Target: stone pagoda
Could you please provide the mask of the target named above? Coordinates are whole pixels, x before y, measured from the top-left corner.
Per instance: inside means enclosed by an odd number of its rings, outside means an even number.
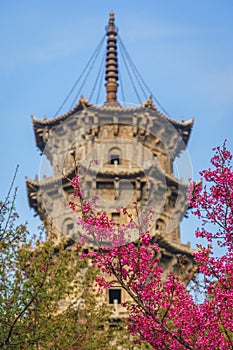
[[[117,44],[118,32],[114,22],[114,15],[111,11],[106,33],[107,41],[105,77],[106,101],[100,106],[95,105],[82,96],[73,108],[64,114],[51,119],[47,118],[40,120],[32,116],[36,145],[40,150],[45,161],[41,166],[42,174],[34,180],[26,179],[27,190],[29,203],[45,224],[52,218],[58,237],[67,236],[72,240],[77,239],[76,218],[66,204],[72,197],[72,188],[69,181],[75,173],[74,158],[82,165],[82,169],[87,169],[85,180],[88,196],[92,197],[97,194],[100,198],[100,207],[105,210],[112,219],[118,222],[123,221],[122,214],[117,211],[116,207],[130,207],[135,201],[140,209],[146,209],[151,205],[155,213],[155,226],[153,232],[154,240],[159,243],[161,264],[166,271],[178,271],[180,258],[185,262],[187,276],[192,270],[192,251],[188,244],[182,244],[180,240],[180,228],[179,224],[187,209],[186,194],[187,186],[182,180],[175,177],[173,170],[174,159],[185,151],[193,125],[193,120],[183,121],[176,121],[160,112],[156,107],[151,96],[142,105],[124,108],[117,100],[118,84],[118,67]],[[119,304],[125,299],[124,292],[117,285],[109,291],[109,304],[116,300]],[[47,169],[45,164],[49,163],[52,170],[48,174],[42,169]],[[93,160],[98,160],[98,164],[94,164]]]

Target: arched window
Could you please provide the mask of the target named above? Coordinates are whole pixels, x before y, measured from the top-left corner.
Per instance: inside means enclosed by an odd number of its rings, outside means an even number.
[[[161,232],[164,230],[164,225],[165,225],[163,220],[162,219],[158,219],[156,223],[156,230],[157,230]]]
[[[70,218],[66,218],[68,219],[65,219],[63,223],[63,227],[62,232],[64,237],[65,236],[71,238],[74,236],[74,223],[72,219]]]
[[[121,151],[118,147],[114,147],[109,150],[109,163],[113,165],[116,164],[121,164]]]
[[[114,300],[117,300],[117,304],[121,304],[122,300],[121,289],[119,288],[111,288],[108,290],[109,294],[109,304],[114,304]]]

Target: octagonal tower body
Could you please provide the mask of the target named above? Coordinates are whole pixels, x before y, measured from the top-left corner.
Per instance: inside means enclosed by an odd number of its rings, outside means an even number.
[[[50,164],[53,173],[48,176],[44,175],[39,181],[37,176],[34,180],[26,179],[29,204],[46,224],[51,217],[58,237],[66,236],[74,240],[78,238],[77,218],[70,210],[66,203],[72,199],[73,189],[69,181],[75,173],[74,158],[82,165],[82,169],[85,173],[85,180],[88,198],[92,198],[96,195],[100,196],[99,208],[107,211],[110,218],[119,223],[126,219],[115,208],[120,207],[132,207],[132,203],[136,202],[139,209],[147,209],[151,204],[155,214],[155,223],[152,234],[154,239],[160,245],[160,253],[161,265],[166,273],[179,269],[178,259],[181,255],[185,257],[187,277],[193,268],[192,251],[188,244],[181,244],[179,223],[185,214],[187,207],[186,195],[187,185],[175,177],[173,171],[173,164],[176,157],[186,148],[193,125],[193,119],[179,122],[161,113],[154,105],[151,97],[141,105],[125,108],[117,101],[118,77],[117,36],[117,29],[114,22],[114,16],[111,12],[107,32],[106,75],[105,73],[106,102],[101,106],[94,105],[82,96],[75,107],[66,113],[51,119],[40,120],[32,117],[36,145]],[[118,304],[125,299],[117,287],[112,291],[119,297]],[[113,300],[109,293],[109,303]],[[98,159],[98,165],[92,162]]]

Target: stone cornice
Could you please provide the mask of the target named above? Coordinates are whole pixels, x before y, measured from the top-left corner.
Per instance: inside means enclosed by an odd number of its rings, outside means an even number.
[[[152,137],[158,137],[171,153],[173,159],[178,155],[181,150],[184,150],[188,142],[193,125],[194,119],[178,122],[164,115],[156,109],[149,109],[141,106],[125,108],[116,104],[108,105],[108,104],[98,107],[89,104],[88,100],[82,98],[74,109],[63,115],[49,120],[45,119],[40,121],[33,117],[33,124],[36,142],[37,147],[43,152],[45,146],[47,141],[51,135],[51,131],[54,130],[65,121],[69,122],[74,117],[77,123],[76,132],[83,126],[84,132],[90,132],[95,126],[100,130],[101,126],[108,124],[116,125],[113,137],[117,136],[119,128],[122,125],[132,126],[134,129],[133,136],[129,137],[133,140],[138,136],[151,133]],[[98,132],[95,131],[95,136],[98,136]]]

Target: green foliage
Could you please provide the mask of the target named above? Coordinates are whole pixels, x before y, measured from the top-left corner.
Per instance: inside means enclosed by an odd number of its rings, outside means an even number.
[[[124,322],[120,322],[118,326],[111,328],[109,322],[111,311],[94,288],[95,281],[98,271],[93,267],[88,267],[87,261],[79,259],[80,251],[73,246],[69,246],[65,240],[58,242],[52,233],[44,243],[34,238],[29,239],[30,235],[25,224],[17,224],[18,216],[14,207],[16,191],[11,201],[8,194],[6,202],[0,202],[0,333],[0,348],[7,349],[77,349],[81,350],[102,349],[119,349],[120,344],[124,350],[134,348],[125,329]]]

